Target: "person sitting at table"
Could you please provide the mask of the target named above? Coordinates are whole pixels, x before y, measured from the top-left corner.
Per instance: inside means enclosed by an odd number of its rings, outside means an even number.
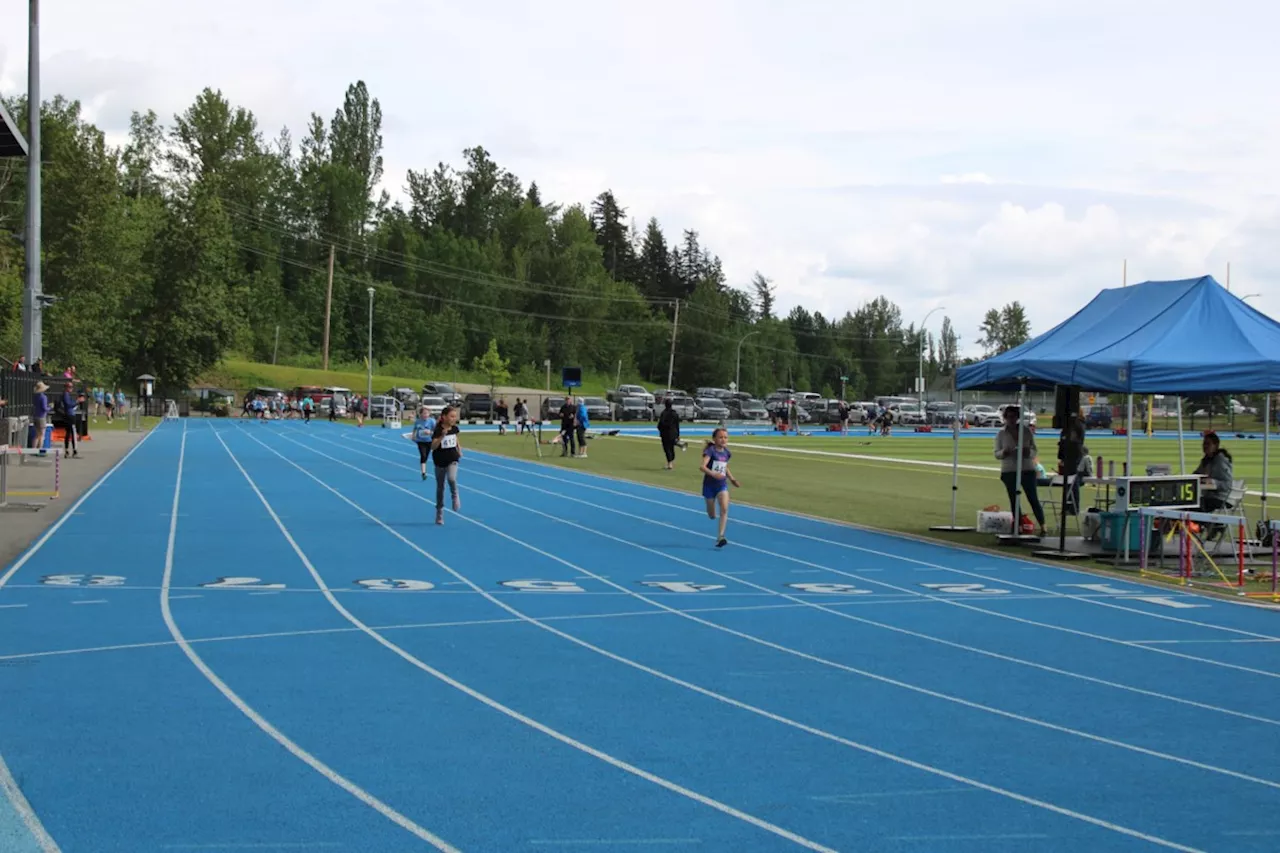
[[[1023,423],[1021,409],[1016,406],[1007,406],[1003,412],[1005,425],[996,435],[994,456],[1001,461],[1001,479],[1006,488],[1012,508],[1016,503],[1016,493],[1019,482],[1039,526],[1040,535],[1045,536],[1045,514],[1038,497],[1036,465],[1037,449],[1033,431]],[[1020,428],[1022,445],[1022,459],[1017,458]],[[1013,520],[1013,532],[1018,533],[1020,520],[1015,516]]]
[[[1201,490],[1201,510],[1205,512],[1215,512],[1224,508],[1233,488],[1233,460],[1230,452],[1221,446],[1219,435],[1211,431],[1204,434],[1202,444],[1204,455],[1198,466],[1192,473],[1213,482],[1213,488]]]

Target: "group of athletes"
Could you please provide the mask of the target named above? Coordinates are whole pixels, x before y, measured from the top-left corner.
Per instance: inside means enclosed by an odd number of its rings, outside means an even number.
[[[446,406],[436,419],[427,406],[418,409],[410,437],[418,448],[421,478],[428,480],[428,461],[434,464],[436,503],[435,524],[444,524],[444,496],[446,484],[451,495],[453,512],[459,512],[461,508],[458,480],[459,464],[463,455],[458,423],[459,411],[455,406]],[[729,486],[741,487],[730,468],[731,452],[728,448],[728,434],[725,428],[717,427],[703,449],[700,470],[703,476],[702,491],[708,517],[718,523],[716,548],[727,546],[726,530],[729,510]],[[578,458],[585,458],[585,440],[589,419],[584,402],[567,400],[561,410],[561,433],[557,438],[565,443],[565,456],[572,454],[574,439],[582,449]],[[674,469],[674,449],[687,446],[679,437],[679,419],[672,409],[671,401],[667,399],[658,427],[667,461],[666,470]]]

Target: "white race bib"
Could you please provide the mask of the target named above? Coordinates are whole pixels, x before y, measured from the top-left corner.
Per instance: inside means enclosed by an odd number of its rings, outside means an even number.
[[[455,434],[448,434],[444,436],[443,435],[440,446],[443,449],[452,449],[457,447],[457,442],[458,436]]]
[[[721,474],[726,473],[727,467],[727,463],[723,461],[713,460],[711,466],[711,470],[716,473]]]

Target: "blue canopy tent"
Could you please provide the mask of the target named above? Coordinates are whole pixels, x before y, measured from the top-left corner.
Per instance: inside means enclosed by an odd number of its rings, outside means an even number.
[[[1229,292],[1209,275],[1194,279],[1153,281],[1102,291],[1079,311],[1054,328],[1009,351],[956,370],[955,389],[1004,391],[1051,390],[1057,385],[1074,385],[1091,391],[1128,393],[1130,421],[1133,394],[1207,395],[1266,392],[1265,423],[1270,423],[1270,392],[1280,391],[1280,324]],[[1266,494],[1269,430],[1264,429],[1263,504]],[[1127,465],[1132,471],[1132,430],[1128,430]],[[1179,453],[1182,458],[1181,403],[1179,399]]]
[[[1017,390],[1022,386],[1051,390],[1054,385],[1074,385],[1100,392],[1185,395],[1280,391],[1280,323],[1254,309],[1222,287],[1210,275],[1195,279],[1144,283],[1104,290],[1074,315],[1052,329],[1003,354],[957,369],[956,387],[961,390]]]

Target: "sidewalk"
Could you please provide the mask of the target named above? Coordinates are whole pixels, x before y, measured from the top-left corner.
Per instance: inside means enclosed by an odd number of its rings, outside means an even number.
[[[10,502],[44,503],[44,508],[37,511],[23,508],[0,509],[0,570],[7,566],[59,518],[107,471],[115,465],[147,433],[132,433],[122,430],[105,430],[94,433],[93,440],[81,443],[79,458],[61,460],[60,497],[56,498],[12,494],[18,491],[53,491],[53,454],[46,457],[29,457],[21,466],[16,456],[8,458],[8,486]]]

